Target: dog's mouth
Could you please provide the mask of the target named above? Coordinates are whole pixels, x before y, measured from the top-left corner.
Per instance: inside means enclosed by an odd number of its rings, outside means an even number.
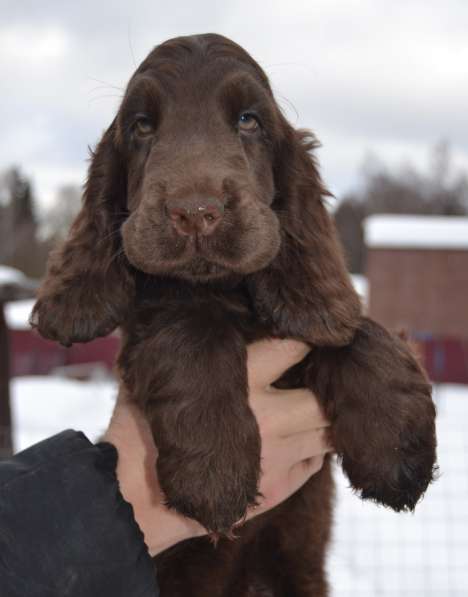
[[[246,256],[239,260],[231,260],[226,255],[209,251],[205,248],[196,247],[196,243],[190,243],[194,246],[176,259],[173,255],[171,258],[148,259],[136,254],[132,251],[125,251],[128,259],[135,268],[147,274],[178,278],[191,281],[204,282],[248,274],[267,266],[276,254],[276,250],[267,255],[260,257],[253,254],[250,259]]]
[[[130,251],[127,254],[127,258],[134,267],[144,273],[154,275],[160,275],[192,281],[202,282],[230,277],[234,275],[241,275],[249,273],[249,268],[245,268],[242,263],[232,262],[227,258],[221,254],[213,254],[204,247],[197,246],[194,241],[191,247],[178,257],[173,256],[169,258],[149,259],[136,256],[134,252]]]
[[[218,279],[229,277],[234,273],[232,269],[218,263],[210,261],[202,256],[195,256],[187,262],[171,268],[167,273],[174,277],[198,281],[200,282]]]
[[[238,225],[228,224],[211,235],[195,234],[181,235],[165,222],[150,222],[133,214],[124,222],[121,229],[124,252],[131,264],[143,273],[203,282],[233,276],[246,275],[264,268],[272,261],[278,252],[280,244],[279,222],[270,210],[264,210],[257,218],[253,218]]]

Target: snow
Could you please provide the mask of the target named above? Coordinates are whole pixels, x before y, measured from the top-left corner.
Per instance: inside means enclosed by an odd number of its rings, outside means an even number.
[[[29,319],[35,300],[33,299],[27,299],[23,300],[19,300],[14,302],[6,303],[5,308],[5,315],[7,324],[10,329],[30,329]]]
[[[16,269],[6,266],[0,264],[0,285],[5,284],[17,284],[22,285],[28,282],[28,280],[24,274],[20,271]]]
[[[368,281],[366,277],[362,275],[358,274],[351,274],[351,278],[355,289],[358,294],[361,298],[363,306],[366,307],[368,299]]]
[[[334,589],[331,597],[430,597],[466,597],[468,593],[468,434],[466,428],[468,417],[468,386],[442,385],[435,388],[435,397],[438,413],[437,428],[440,477],[429,489],[413,514],[398,513],[360,500],[352,494],[349,484],[340,470],[336,469],[337,493],[334,539],[328,566]]]
[[[384,215],[372,215],[364,220],[364,234],[366,245],[371,248],[401,248],[450,249],[468,249],[468,217],[417,216],[399,215]]]
[[[466,425],[468,418],[468,386],[442,385],[435,388],[435,399],[438,411],[438,429],[440,477],[430,488],[414,514],[398,514],[370,503],[363,502],[353,495],[340,469],[336,468],[337,492],[337,505],[335,515],[334,538],[328,560],[329,577],[332,585],[332,597],[466,597],[468,593],[468,435]],[[14,438],[16,449],[21,449],[65,428],[81,429],[92,440],[97,440],[108,424],[117,390],[115,382],[108,380],[85,382],[70,381],[54,377],[23,377],[12,381],[12,406],[15,429]]]
[[[88,382],[81,382],[53,376],[30,376],[14,378],[12,382],[12,413],[15,451],[18,451],[66,428],[71,428],[83,431],[91,441],[96,441],[103,432],[111,415],[117,391],[116,382],[107,378]]]

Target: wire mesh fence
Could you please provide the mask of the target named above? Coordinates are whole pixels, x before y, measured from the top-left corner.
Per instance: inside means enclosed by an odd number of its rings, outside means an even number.
[[[332,587],[332,597],[468,597],[468,386],[443,385],[435,389],[435,398],[438,411],[437,429],[438,433],[440,477],[430,488],[414,514],[398,514],[384,508],[362,501],[353,495],[342,472],[336,467],[337,491],[334,538],[328,563],[329,575]],[[71,420],[92,439],[99,437],[109,418],[117,388],[113,383],[85,383],[45,378],[16,378],[12,383],[15,427],[15,448],[21,449],[70,425]],[[46,414],[39,408],[38,395],[47,396],[49,408]],[[53,421],[49,412],[55,413]]]
[[[338,469],[336,474],[338,489],[334,539],[329,565],[329,575],[333,590],[333,597],[445,597],[466,597],[468,593],[468,386],[453,386],[445,385],[435,389],[435,399],[438,410],[438,432],[440,477],[428,490],[424,500],[418,505],[414,514],[399,514],[360,500],[352,494],[344,477]]]

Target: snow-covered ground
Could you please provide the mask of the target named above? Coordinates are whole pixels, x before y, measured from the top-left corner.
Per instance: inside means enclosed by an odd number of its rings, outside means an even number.
[[[74,381],[55,376],[16,377],[12,381],[12,413],[14,433],[14,446],[16,451],[22,450],[30,445],[67,428],[71,428],[82,431],[93,441],[97,440],[105,429],[111,415],[117,391],[116,383],[107,377],[89,382]]]
[[[435,397],[438,409],[438,426],[440,478],[430,489],[414,514],[397,514],[369,503],[363,503],[351,493],[343,476],[337,468],[338,491],[334,539],[328,566],[334,597],[468,597],[468,386],[443,385],[436,388]],[[65,428],[81,429],[93,440],[97,439],[105,428],[111,413],[116,392],[115,382],[104,380],[84,383],[65,380],[55,377],[26,377],[13,379],[12,386],[16,449],[21,449]]]
[[[435,399],[438,411],[437,431],[440,478],[429,488],[423,501],[418,505],[414,514],[399,514],[361,501],[352,495],[343,476],[338,473],[338,496],[334,544],[330,564],[330,576],[335,588],[334,597],[468,597],[468,386],[442,385],[435,388]],[[335,562],[353,574],[345,576],[333,574]]]

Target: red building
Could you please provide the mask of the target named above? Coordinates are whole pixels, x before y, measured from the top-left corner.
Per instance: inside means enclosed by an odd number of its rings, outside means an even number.
[[[428,372],[434,381],[468,383],[468,217],[411,216],[375,215],[365,220],[365,239],[367,247],[367,274],[369,286],[368,307],[369,315],[390,329],[397,331],[406,331],[420,346]]]
[[[39,334],[30,329],[28,321],[34,301],[27,300],[6,305],[6,318],[10,336],[10,347],[11,351],[10,368],[12,376],[49,374],[55,370],[66,368],[78,376],[83,375],[99,367],[111,372],[119,346],[119,335],[115,334],[83,344],[75,344],[69,348],[65,348],[57,343],[43,339]]]

